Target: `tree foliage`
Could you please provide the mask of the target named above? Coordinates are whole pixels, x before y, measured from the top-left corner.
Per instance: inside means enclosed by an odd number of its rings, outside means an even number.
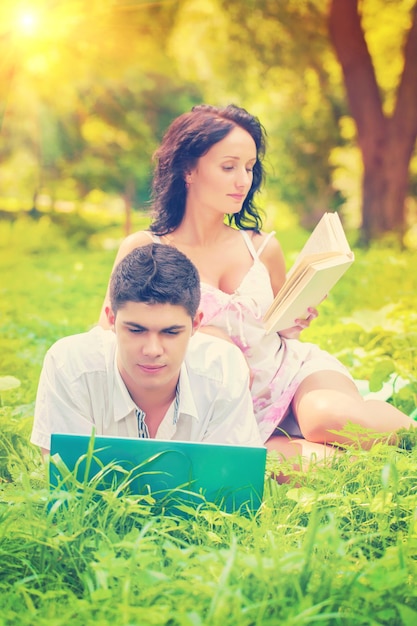
[[[217,103],[237,102],[259,116],[269,134],[267,203],[284,204],[297,213],[305,227],[313,225],[324,210],[342,207],[351,224],[362,224],[364,239],[376,237],[388,230],[404,231],[412,203],[409,198],[410,166],[415,149],[417,106],[415,0],[335,0],[324,3],[320,0],[244,0],[183,0],[171,1],[117,0],[33,0],[26,8],[12,0],[3,0],[0,9],[0,124],[0,191],[4,202],[5,196],[22,198],[22,188],[30,199],[43,190],[52,197],[77,196],[97,187],[108,193],[122,195],[127,203],[140,204],[147,200],[152,152],[172,118],[202,100]]]
[[[51,3],[39,0],[30,12],[14,12],[14,2],[6,0],[1,10],[5,16],[3,40],[18,53],[6,58],[0,80],[4,106],[2,115],[3,163],[15,158],[22,166],[26,154],[30,155],[31,174],[26,183],[35,198],[40,191],[44,191],[54,198],[68,189],[77,189],[82,196],[95,188],[123,196],[127,206],[142,204],[148,195],[152,154],[160,138],[161,130],[177,115],[197,101],[198,88],[178,79],[174,64],[166,54],[162,44],[173,18],[173,3],[139,2],[128,4],[109,0],[89,3],[65,1]],[[22,18],[37,18],[31,33],[21,32]]]
[[[335,0],[328,4],[315,0],[290,0],[285,3],[262,0],[243,2],[236,0],[184,0],[180,16],[183,21],[181,37],[192,31],[191,23],[194,19],[199,24],[193,36],[203,42],[203,51],[192,57],[184,49],[177,51],[182,63],[195,77],[204,51],[204,79],[209,96],[219,87],[219,74],[222,93],[232,97],[237,93],[256,110],[263,112],[271,137],[271,148],[281,157],[272,159],[277,175],[277,190],[280,198],[296,209],[306,223],[314,223],[324,208],[339,207],[348,188],[337,185],[335,170],[352,159],[349,155],[357,140],[363,164],[348,172],[353,177],[362,177],[362,225],[364,240],[391,230],[403,232],[406,226],[405,204],[409,187],[409,169],[416,138],[417,97],[416,26],[411,27],[416,10],[414,0],[392,0],[388,3],[377,0]],[[346,120],[350,114],[355,119],[356,135]],[[220,43],[223,54],[215,57],[210,53]],[[343,74],[332,49],[331,39],[342,66]],[[349,97],[346,103],[345,86]],[[340,149],[345,150],[340,160]]]

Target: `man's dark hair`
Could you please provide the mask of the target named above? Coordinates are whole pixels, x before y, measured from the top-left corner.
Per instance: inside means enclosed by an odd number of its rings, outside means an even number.
[[[263,159],[265,151],[266,133],[258,119],[242,108],[232,104],[225,107],[217,107],[209,105],[197,105],[189,112],[181,115],[173,121],[164,136],[161,144],[154,156],[156,163],[153,181],[152,196],[153,221],[149,230],[159,235],[170,233],[178,227],[182,220],[185,212],[186,191],[185,177],[195,166],[199,158],[206,154],[211,147],[223,139],[236,127],[240,127],[250,134],[256,145],[257,159],[254,165],[252,185],[243,203],[242,209],[238,213],[228,216],[228,221],[240,229],[253,229],[258,232],[262,225],[262,218],[255,204],[254,197],[260,188],[264,177]]]
[[[142,247],[136,248],[120,261],[113,271],[110,282],[110,300],[112,309],[114,314],[128,302],[141,302],[149,304],[170,304],[183,306],[189,315],[194,318],[200,302],[200,281],[198,271],[191,261],[181,252],[173,247],[156,243],[151,243]]]

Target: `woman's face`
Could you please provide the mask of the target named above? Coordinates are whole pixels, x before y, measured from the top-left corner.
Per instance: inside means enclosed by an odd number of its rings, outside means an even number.
[[[199,211],[214,211],[223,214],[233,214],[239,212],[251,187],[253,178],[253,167],[257,159],[257,154],[255,142],[249,133],[240,127],[234,127],[225,138],[212,146],[205,155],[199,158],[194,169],[186,175],[185,182],[188,183],[187,207],[197,207]]]

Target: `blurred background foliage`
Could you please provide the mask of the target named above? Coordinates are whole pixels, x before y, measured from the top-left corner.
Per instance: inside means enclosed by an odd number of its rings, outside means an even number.
[[[415,0],[287,0],[167,0],[157,1],[129,0],[2,0],[0,11],[0,219],[13,219],[18,211],[30,211],[35,218],[47,212],[83,245],[88,241],[103,212],[108,216],[124,214],[125,233],[132,229],[132,211],[144,211],[148,205],[153,153],[171,120],[201,101],[219,104],[233,102],[248,109],[260,118],[268,133],[267,184],[262,200],[271,224],[297,222],[310,229],[324,210],[340,209],[348,227],[360,230],[364,242],[393,233],[407,246],[417,247],[416,219],[417,163],[415,144],[417,130],[417,32]]]

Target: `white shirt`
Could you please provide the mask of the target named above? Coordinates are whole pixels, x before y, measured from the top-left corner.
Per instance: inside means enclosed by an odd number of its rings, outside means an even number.
[[[41,447],[50,450],[50,433],[91,434],[93,426],[97,435],[128,437],[138,438],[137,409],[121,377],[116,364],[116,335],[111,331],[96,327],[89,332],[60,339],[50,348],[45,357],[37,394],[31,442]],[[226,341],[197,332],[190,341],[179,379],[179,406],[177,423],[174,423],[174,401],[160,424],[156,435],[157,439],[221,443],[261,447],[262,443],[254,415],[249,386],[249,372],[244,358],[239,349]]]

